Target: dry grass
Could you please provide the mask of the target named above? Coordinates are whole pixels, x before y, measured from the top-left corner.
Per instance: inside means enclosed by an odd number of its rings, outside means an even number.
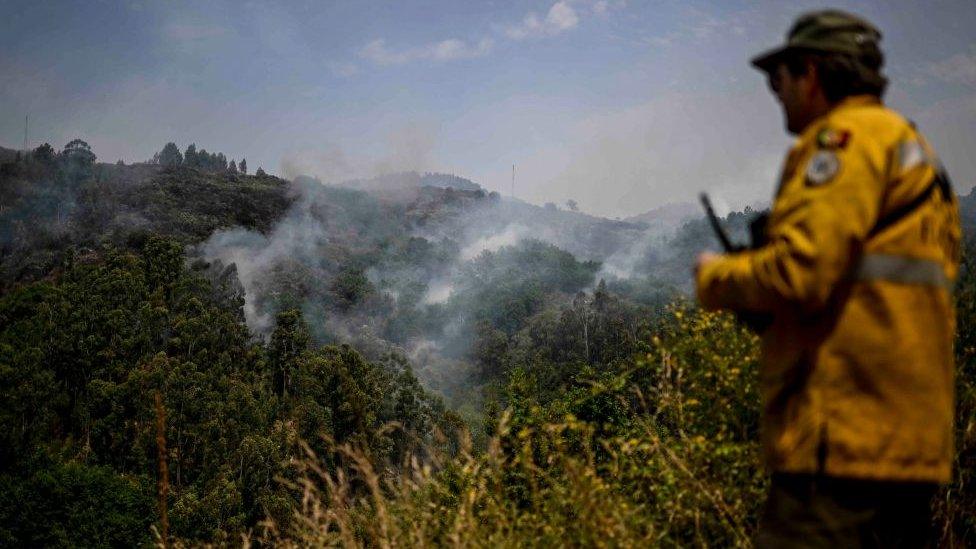
[[[425,461],[414,458],[398,471],[378,471],[362,451],[346,444],[335,448],[345,466],[325,471],[309,449],[300,482],[293,487],[301,493],[301,506],[288,524],[265,523],[263,532],[253,541],[284,547],[537,547],[568,546],[607,547],[695,545],[750,546],[750,518],[754,504],[739,494],[728,495],[709,455],[716,448],[700,439],[662,439],[651,420],[642,423],[635,435],[594,441],[592,426],[571,417],[533,429],[525,428],[512,433],[510,414],[504,414],[486,452],[476,456],[465,443],[457,456],[432,455]],[[755,459],[750,450],[740,457]],[[603,450],[598,460],[594,448]]]

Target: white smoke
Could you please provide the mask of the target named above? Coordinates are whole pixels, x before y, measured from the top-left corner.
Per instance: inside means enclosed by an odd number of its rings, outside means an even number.
[[[374,177],[386,174],[411,171],[420,172],[433,171],[437,165],[433,153],[437,143],[438,128],[435,124],[414,121],[392,129],[387,134],[384,148],[374,155],[366,152],[351,153],[343,146],[333,143],[314,149],[306,149],[291,151],[283,156],[280,165],[281,174],[289,180],[300,176],[311,176],[329,184],[348,180]]]
[[[423,298],[422,303],[428,305],[447,302],[454,290],[454,285],[449,277],[444,277],[431,280],[428,284],[428,289]]]
[[[282,259],[291,258],[308,259],[315,253],[316,246],[326,238],[326,231],[319,221],[311,215],[309,202],[301,197],[267,236],[255,231],[240,228],[218,231],[200,246],[200,253],[208,261],[220,260],[224,264],[235,264],[239,279],[245,290],[245,318],[249,327],[257,333],[265,333],[270,329],[273,320],[269,314],[259,311],[256,305],[258,280]]]
[[[516,244],[520,241],[530,236],[530,229],[522,224],[514,223],[505,227],[501,232],[494,234],[486,234],[475,237],[474,241],[469,244],[462,249],[460,257],[462,261],[468,261],[476,257],[485,251],[494,252],[506,246],[512,246]]]

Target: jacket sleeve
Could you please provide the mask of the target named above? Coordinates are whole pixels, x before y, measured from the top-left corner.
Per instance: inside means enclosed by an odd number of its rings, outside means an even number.
[[[784,182],[783,189],[776,201],[768,229],[769,243],[762,248],[724,256],[700,269],[696,279],[699,302],[706,308],[740,311],[771,312],[784,307],[798,307],[807,312],[812,312],[824,306],[834,287],[860,256],[863,241],[877,218],[885,185],[887,156],[885,148],[866,141],[866,136],[854,134],[846,147],[839,149],[821,149],[811,146],[792,177]],[[827,181],[817,182],[819,173],[810,164],[818,160],[832,154],[837,161],[836,171]]]

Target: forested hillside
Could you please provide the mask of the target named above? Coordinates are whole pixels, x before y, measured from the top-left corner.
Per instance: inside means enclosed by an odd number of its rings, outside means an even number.
[[[190,543],[252,539],[281,544],[547,546],[567,539],[592,544],[748,545],[766,480],[757,459],[756,339],[727,316],[701,313],[688,299],[690,263],[701,248],[718,247],[704,218],[695,217],[674,228],[646,216],[626,221],[602,219],[552,205],[538,207],[499,196],[455,175],[406,173],[329,185],[307,177],[290,181],[247,171],[218,153],[166,145],[150,163],[101,164],[86,143],[75,140],[58,153],[48,145],[26,154],[0,150],[0,546],[148,545],[161,534],[163,508],[168,512],[168,536]],[[968,260],[956,292],[959,303],[959,464],[955,484],[938,499],[941,539],[963,545],[976,542],[976,342],[976,282]],[[724,218],[732,234],[742,241],[754,212],[747,210]],[[976,196],[961,200],[967,228],[976,220]]]

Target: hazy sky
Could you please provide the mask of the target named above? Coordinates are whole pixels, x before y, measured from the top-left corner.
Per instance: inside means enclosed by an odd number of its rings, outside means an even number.
[[[657,2],[580,0],[507,2],[445,0],[384,2],[98,1],[72,2],[0,0],[0,146],[22,146],[25,114],[30,112],[32,145],[47,141],[59,148],[75,136],[87,140],[101,160],[144,161],[170,140],[184,148],[190,142],[285,177],[307,172],[328,181],[407,169],[452,172],[507,194],[511,191],[511,165],[517,163],[516,196],[536,203],[576,199],[583,210],[612,217],[635,214],[666,202],[692,200],[699,190],[712,190],[723,203],[737,207],[767,198],[788,140],[777,108],[760,74],[747,66],[749,57],[779,42],[797,13],[824,5],[807,2]],[[962,192],[976,184],[976,4],[973,0],[879,1],[833,3],[869,18],[882,28],[891,84],[886,101],[917,122],[934,143]]]

